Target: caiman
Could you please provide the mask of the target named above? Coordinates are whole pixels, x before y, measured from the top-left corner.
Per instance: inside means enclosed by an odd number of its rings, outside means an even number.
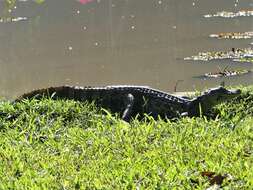
[[[67,86],[51,87],[32,91],[19,97],[15,101],[17,102],[26,99],[30,99],[34,98],[39,99],[43,97],[50,97],[53,99],[70,99],[80,101],[94,102],[98,106],[108,110],[113,113],[118,113],[123,120],[127,121],[138,116],[142,117],[146,114],[155,118],[165,118],[169,119],[176,118],[183,116],[197,116],[204,115],[211,110],[212,107],[222,102],[238,96],[241,92],[239,89],[235,90],[228,90],[223,87],[220,87],[207,90],[200,95],[192,99],[185,97],[180,97],[158,90],[145,86],[131,86],[120,85],[116,86],[92,87]]]

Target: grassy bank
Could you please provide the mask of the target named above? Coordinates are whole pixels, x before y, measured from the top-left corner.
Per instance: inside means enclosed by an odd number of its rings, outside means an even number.
[[[252,88],[244,88],[242,96],[225,104],[219,105],[215,110],[220,113],[215,119],[199,118],[184,118],[175,122],[167,121],[153,121],[151,117],[143,121],[134,120],[129,124],[109,114],[101,114],[102,110],[97,110],[94,106],[72,101],[55,101],[48,99],[40,101],[34,100],[13,104],[5,101],[0,104],[0,189],[130,189],[205,189],[217,183],[226,189],[250,189],[253,185],[253,93]]]

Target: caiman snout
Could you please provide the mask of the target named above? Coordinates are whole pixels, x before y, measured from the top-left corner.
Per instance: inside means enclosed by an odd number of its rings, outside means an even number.
[[[201,95],[192,100],[189,107],[190,107],[189,115],[199,115],[200,111],[199,109],[199,105],[201,105],[201,110],[202,114],[204,114],[208,112],[213,107],[218,104],[227,100],[233,99],[241,94],[241,90],[239,89],[235,89],[229,90],[223,87],[216,87],[218,88],[213,88],[206,91]]]
[[[241,94],[241,90],[239,89],[235,89],[233,90],[227,90],[231,93],[229,94],[233,94],[237,95]]]
[[[207,91],[202,97],[202,98],[200,97],[201,101],[200,99],[202,105],[205,105],[205,107],[211,107],[219,103],[236,97],[240,95],[241,94],[241,90],[239,89],[235,89],[229,90],[223,87],[216,87],[218,88],[213,88]]]
[[[229,96],[227,97],[231,98],[235,97],[241,94],[241,90],[239,89],[235,89],[227,90],[227,89],[223,87],[218,87],[221,88],[217,90],[217,93],[220,94],[224,96]]]
[[[203,94],[213,96],[217,95],[218,96],[222,96],[226,97],[224,96],[234,97],[239,96],[237,95],[241,94],[241,90],[239,89],[234,89],[228,90],[225,88],[220,86],[220,87],[210,89]]]

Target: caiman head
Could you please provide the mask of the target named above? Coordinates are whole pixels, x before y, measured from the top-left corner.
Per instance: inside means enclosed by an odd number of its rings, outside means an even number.
[[[212,107],[227,100],[237,97],[241,92],[242,91],[238,89],[234,90],[227,90],[226,88],[222,87],[216,87],[218,88],[213,88],[208,90],[204,92],[199,96],[193,99],[191,103],[190,101],[189,107],[189,111],[188,114],[193,116],[195,115],[199,115],[201,112],[204,116],[204,114],[210,111]]]

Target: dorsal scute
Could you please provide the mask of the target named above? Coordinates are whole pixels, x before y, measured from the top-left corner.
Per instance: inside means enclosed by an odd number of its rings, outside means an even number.
[[[139,93],[145,96],[145,95],[160,98],[171,103],[177,103],[181,104],[183,103],[187,103],[191,100],[189,100],[179,97],[177,97],[166,92],[159,90],[151,88],[148,86],[128,85],[119,85],[99,86],[98,87],[92,86],[78,86],[64,85],[62,86],[45,88],[32,91],[30,93],[22,94],[24,95],[19,98],[21,99],[27,97],[31,97],[35,95],[36,94],[42,94],[50,91],[51,92],[55,91],[56,92],[63,92],[63,91],[70,95],[72,95],[76,89],[77,91],[82,90],[94,91],[106,90],[104,91],[111,90],[120,91],[128,93],[134,92]]]

